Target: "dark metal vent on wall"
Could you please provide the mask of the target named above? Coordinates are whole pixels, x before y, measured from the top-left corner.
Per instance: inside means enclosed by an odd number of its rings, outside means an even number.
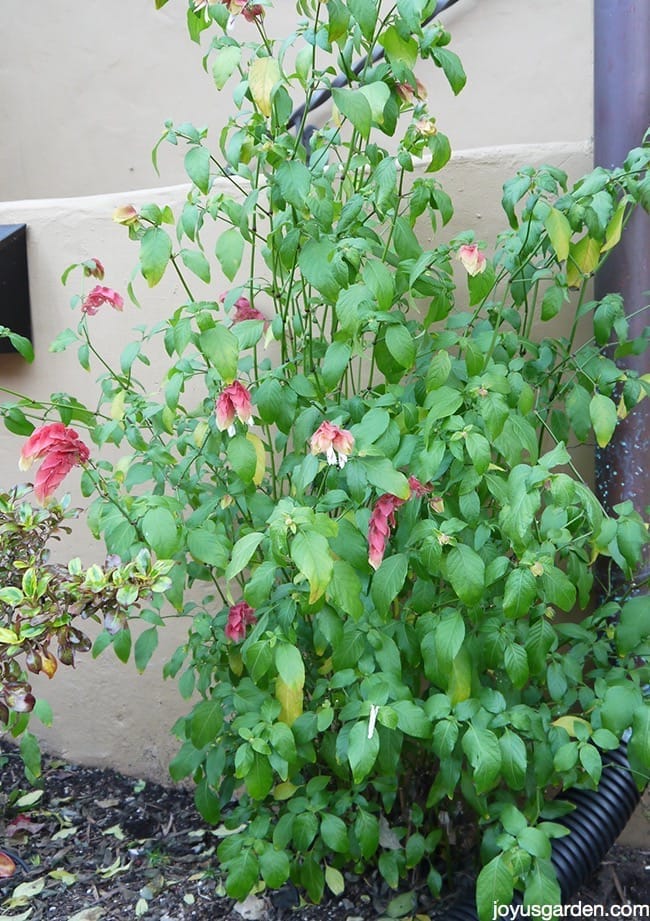
[[[26,237],[26,224],[12,224],[10,225],[0,225],[0,325],[31,340],[32,336],[28,275]],[[7,337],[0,337],[0,353],[13,353],[17,351]]]

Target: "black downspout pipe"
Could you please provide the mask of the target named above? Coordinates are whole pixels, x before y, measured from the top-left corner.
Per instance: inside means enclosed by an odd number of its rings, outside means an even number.
[[[650,2],[646,0],[594,0],[594,164],[610,169],[621,166],[629,150],[640,145],[650,125]],[[650,400],[646,399],[618,425],[610,443],[596,454],[596,492],[608,512],[625,499],[631,499],[637,511],[643,515],[650,504],[648,469],[648,449],[650,445]],[[650,221],[643,209],[637,208],[617,245],[596,277],[595,294],[597,300],[609,293],[621,293],[629,320],[630,338],[640,337],[648,324],[648,314],[641,311],[650,301]],[[628,356],[625,363],[640,374],[648,369],[643,356]],[[647,552],[636,576],[637,585],[650,576],[650,558]]]

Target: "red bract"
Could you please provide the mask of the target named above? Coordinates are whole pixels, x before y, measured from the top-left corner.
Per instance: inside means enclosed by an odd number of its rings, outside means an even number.
[[[217,427],[222,431],[232,429],[236,415],[243,424],[249,424],[252,420],[252,406],[250,393],[240,382],[234,381],[223,390],[216,401],[216,415]]]
[[[19,464],[20,470],[27,470],[35,460],[43,460],[35,479],[35,495],[40,502],[44,502],[53,494],[65,477],[74,466],[86,463],[90,455],[89,449],[80,439],[76,431],[59,423],[51,423],[36,429],[26,442],[22,449]]]
[[[83,302],[81,308],[81,312],[91,316],[95,315],[103,304],[107,303],[115,310],[122,311],[124,304],[123,298],[119,293],[108,287],[97,285],[92,290],[87,296]]]
[[[371,515],[368,534],[369,552],[368,561],[375,570],[379,568],[383,559],[391,528],[395,526],[395,510],[407,501],[391,494],[384,494],[377,501]],[[409,498],[421,497],[431,491],[431,486],[422,484],[415,476],[410,476],[408,480],[410,491]]]
[[[228,618],[225,630],[226,637],[234,642],[239,642],[245,638],[247,626],[256,623],[257,619],[254,613],[254,609],[245,602],[241,602],[229,608]]]

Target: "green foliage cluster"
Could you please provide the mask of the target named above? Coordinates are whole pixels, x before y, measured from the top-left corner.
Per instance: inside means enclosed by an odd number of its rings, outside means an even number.
[[[650,766],[650,708],[642,690],[648,679],[650,616],[633,580],[648,530],[630,501],[606,511],[575,468],[572,449],[580,443],[608,444],[619,421],[647,395],[648,381],[624,364],[647,343],[630,339],[620,296],[589,300],[590,279],[617,242],[637,203],[648,209],[650,147],[635,148],[617,170],[597,169],[570,188],[559,168],[523,169],[503,187],[507,227],[476,274],[467,274],[455,256],[477,245],[470,230],[426,248],[423,229],[442,241],[454,207],[436,175],[450,157],[450,142],[435,126],[412,70],[419,58],[433,61],[456,93],[464,85],[464,72],[440,23],[424,24],[431,5],[402,0],[386,11],[373,0],[299,2],[299,27],[283,41],[268,38],[259,11],[251,14],[257,41],[241,40],[228,27],[232,9],[221,3],[189,5],[188,21],[193,39],[214,28],[204,63],[219,90],[230,84],[236,111],[215,145],[201,128],[168,123],[162,140],[183,147],[191,189],[180,213],[152,204],[120,218],[139,247],[139,270],[150,287],[175,271],[185,293],[173,312],[124,348],[118,369],[103,369],[97,408],[59,393],[48,413],[87,428],[98,458],[83,474],[82,489],[92,501],[87,521],[111,554],[138,561],[144,550],[173,561],[167,599],[190,622],[188,636],[167,665],[190,709],[174,728],[182,745],[170,765],[173,779],[194,778],[201,815],[230,829],[217,850],[228,894],[240,900],[260,884],[277,888],[290,878],[315,900],[344,889],[343,870],[376,865],[391,888],[416,870],[436,893],[442,885],[440,856],[450,847],[441,814],[461,807],[475,816],[482,838],[477,897],[481,919],[520,889],[527,904],[554,904],[560,896],[549,857],[566,787],[597,785],[603,758],[630,726],[629,758],[642,784]],[[334,77],[333,61],[350,83],[332,90],[337,116],[301,142],[310,103]],[[324,420],[353,438],[353,448],[336,464],[309,448]],[[87,316],[56,340],[55,351],[77,346],[84,367],[100,357]],[[229,428],[219,425],[214,406],[236,382],[250,395],[252,419],[234,412]],[[384,523],[381,566],[369,563],[369,532],[381,501],[393,503]],[[168,364],[158,393],[137,378],[161,342]],[[4,409],[13,427],[29,430],[35,407],[15,401]],[[232,285],[222,300],[194,297],[195,279],[223,288],[222,275]],[[232,609],[244,602],[252,616],[233,640]],[[120,654],[127,627],[101,640]],[[116,463],[98,453],[105,444],[124,452]],[[305,106],[297,132],[287,126],[299,103]],[[468,280],[456,306],[458,272]],[[560,315],[565,332],[543,325]],[[236,318],[242,298],[254,314]],[[149,617],[151,652],[158,621]]]

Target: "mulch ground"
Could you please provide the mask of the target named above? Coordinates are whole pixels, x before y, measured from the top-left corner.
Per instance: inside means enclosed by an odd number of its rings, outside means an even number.
[[[251,899],[239,906],[225,896],[215,852],[219,842],[218,831],[204,823],[196,812],[191,791],[139,781],[108,770],[80,766],[46,757],[40,787],[32,788],[26,783],[19,757],[12,749],[0,746],[0,849],[6,847],[25,862],[24,870],[17,864],[13,876],[3,879],[0,861],[0,919],[19,921],[117,921],[142,917],[147,921],[290,921],[363,921],[381,918],[415,918],[425,921],[441,915],[449,900],[432,902],[425,887],[396,894],[385,887],[377,877],[347,879],[345,893],[318,906],[307,905],[292,887]],[[614,846],[598,872],[575,897],[586,905],[650,905],[650,852]],[[468,885],[470,877],[459,868],[458,885]]]

